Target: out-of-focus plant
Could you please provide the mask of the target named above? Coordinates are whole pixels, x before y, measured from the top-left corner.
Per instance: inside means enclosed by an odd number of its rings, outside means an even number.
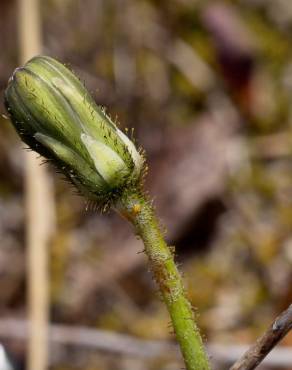
[[[142,181],[146,170],[144,157],[141,150],[137,150],[133,143],[106,114],[104,109],[96,105],[92,98],[76,76],[63,65],[52,58],[40,56],[32,59],[23,67],[16,70],[10,80],[5,95],[5,103],[13,124],[20,137],[29,147],[42,155],[54,164],[77,188],[79,192],[105,209],[111,207],[124,216],[133,224],[138,235],[142,238],[152,271],[170,315],[177,339],[180,344],[187,370],[209,369],[209,362],[203,347],[202,340],[194,320],[192,308],[186,297],[180,274],[174,262],[172,250],[167,246],[150,202],[144,194]]]

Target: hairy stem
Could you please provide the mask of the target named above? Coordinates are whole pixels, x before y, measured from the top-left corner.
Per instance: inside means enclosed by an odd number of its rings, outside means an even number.
[[[210,369],[208,358],[204,348],[200,334],[194,319],[194,315],[190,304],[186,297],[181,277],[175,264],[172,251],[167,245],[161,232],[157,219],[151,206],[142,194],[125,193],[117,208],[134,226],[137,233],[143,240],[145,247],[145,251],[149,260],[151,270],[160,290],[161,294],[169,312],[176,337],[180,345],[183,357],[188,370],[205,370]]]

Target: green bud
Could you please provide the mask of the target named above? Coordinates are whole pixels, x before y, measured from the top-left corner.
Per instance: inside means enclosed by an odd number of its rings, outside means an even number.
[[[143,157],[136,148],[132,141],[121,131],[117,127],[106,114],[104,109],[97,106],[93,99],[78,78],[62,64],[50,57],[38,56],[30,60],[24,67],[16,69],[9,81],[5,94],[5,104],[14,126],[23,141],[31,148],[53,162],[81,192],[90,198],[105,202],[111,201],[121,193],[125,187],[134,186],[139,182],[143,165]]]

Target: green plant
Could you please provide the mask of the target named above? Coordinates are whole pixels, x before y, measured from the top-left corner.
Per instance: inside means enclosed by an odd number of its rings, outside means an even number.
[[[77,77],[63,65],[52,58],[39,56],[32,59],[23,67],[16,70],[10,80],[5,95],[5,103],[12,122],[21,139],[32,149],[38,152],[54,164],[84,196],[97,202],[103,209],[111,207],[127,218],[134,226],[137,234],[142,238],[152,271],[170,315],[177,338],[188,370],[202,370],[209,369],[209,364],[198,329],[195,323],[192,308],[186,297],[181,278],[174,261],[172,252],[165,242],[151,203],[144,194],[142,181],[146,166],[143,154],[115,124],[106,114],[104,109],[97,106]]]

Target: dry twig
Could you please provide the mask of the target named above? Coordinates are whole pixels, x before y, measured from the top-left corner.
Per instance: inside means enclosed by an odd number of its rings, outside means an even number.
[[[27,255],[28,283],[28,296],[29,314],[31,322],[30,335],[30,339],[28,347],[28,370],[44,370],[47,366],[47,326],[49,313],[47,263],[48,265],[47,247],[53,227],[53,223],[54,205],[50,179],[46,169],[41,166],[34,153],[26,153],[26,163],[25,186],[27,220],[26,229],[26,241],[28,249]],[[21,63],[25,63],[29,59],[41,52],[41,37],[40,0],[18,0],[18,6],[19,28],[18,32],[19,40],[20,57]]]
[[[290,305],[289,308],[280,314],[273,323],[268,329],[245,353],[229,370],[251,370],[256,368],[277,344],[292,328],[292,305]]]
[[[50,363],[56,363],[62,361],[71,361],[71,358],[63,358],[62,351],[54,350],[62,346],[73,346],[77,350],[97,350],[102,352],[145,359],[151,359],[161,357],[166,359],[175,360],[179,357],[179,353],[177,345],[168,341],[160,340],[147,340],[128,335],[105,330],[96,329],[79,326],[72,326],[56,324],[50,324],[49,337],[51,345]],[[221,364],[225,366],[235,361],[243,352],[247,350],[248,346],[244,345],[224,345],[208,343],[207,347],[213,364]],[[27,340],[28,336],[28,324],[25,320],[10,318],[0,319],[0,339],[6,339]],[[269,358],[263,362],[278,369],[290,367],[292,360],[292,352],[290,348],[278,347],[270,354]]]

